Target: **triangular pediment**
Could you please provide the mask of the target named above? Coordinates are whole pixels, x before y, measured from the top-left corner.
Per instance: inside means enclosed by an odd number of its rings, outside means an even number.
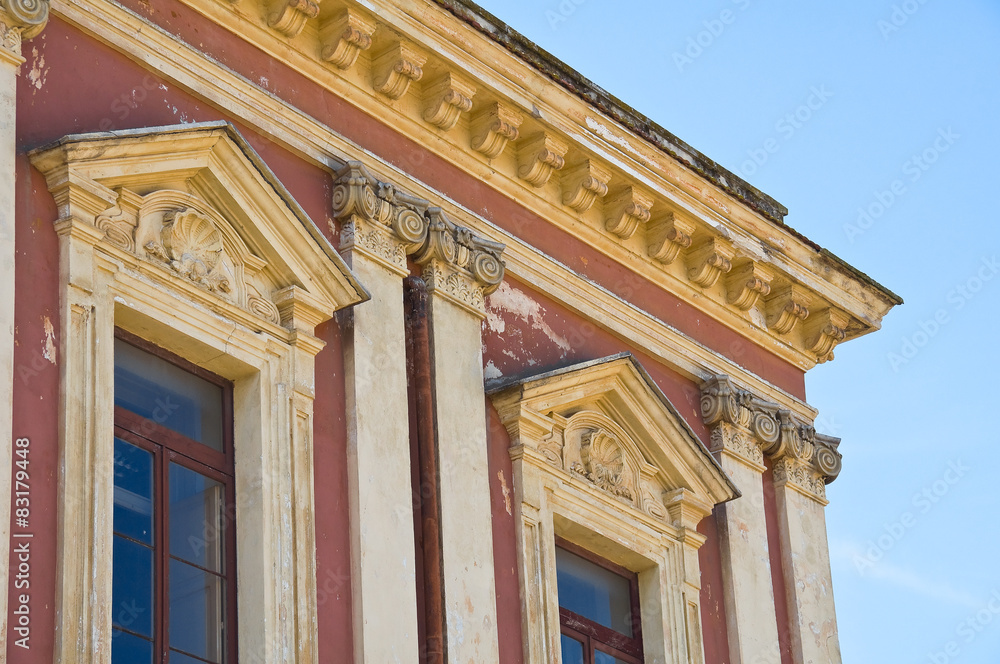
[[[512,383],[494,385],[488,390],[515,447],[522,446],[550,466],[579,479],[586,480],[606,494],[662,520],[681,495],[689,504],[711,507],[741,495],[721,467],[637,361],[628,353],[565,368]]]
[[[32,164],[43,173],[59,208],[60,218],[92,229],[95,239],[121,258],[156,267],[149,271],[193,290],[203,301],[245,312],[259,320],[289,327],[292,308],[313,324],[331,317],[336,310],[368,299],[367,293],[326,238],[237,131],[229,123],[206,123],[107,133],[73,135],[31,153]]]

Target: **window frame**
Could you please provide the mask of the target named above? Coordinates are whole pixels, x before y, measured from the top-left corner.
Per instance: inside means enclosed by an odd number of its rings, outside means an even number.
[[[169,476],[171,462],[222,484],[225,492],[224,571],[220,576],[226,581],[225,602],[225,654],[221,664],[236,664],[238,648],[237,552],[234,437],[233,386],[231,382],[131,333],[116,327],[115,338],[221,388],[222,452],[119,406],[114,406],[114,437],[153,454],[153,503],[154,507],[153,536],[154,579],[153,602],[153,663],[159,664],[170,659],[171,645],[163,639],[169,633],[170,611],[168,591],[170,561],[175,558],[170,552]],[[112,628],[127,631],[127,626],[116,626],[112,615]],[[195,659],[202,659],[190,653],[181,653]],[[112,525],[113,536],[119,536]],[[114,572],[114,561],[112,556],[112,576]]]
[[[600,650],[630,664],[643,664],[644,658],[642,643],[642,635],[640,597],[637,573],[625,567],[616,564],[556,534],[554,538],[555,547],[576,555],[629,581],[630,619],[633,630],[633,636],[629,637],[570,610],[559,604],[560,632],[584,643],[585,649],[585,664],[595,664],[595,650]]]

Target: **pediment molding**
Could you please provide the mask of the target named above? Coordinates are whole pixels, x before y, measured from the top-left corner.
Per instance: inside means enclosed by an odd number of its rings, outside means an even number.
[[[199,299],[231,313],[233,306],[264,323],[310,334],[318,323],[331,317],[336,310],[367,299],[367,295],[340,257],[270,173],[248,155],[249,148],[229,125],[212,124],[199,127],[165,127],[133,132],[66,137],[56,145],[31,152],[32,162],[44,175],[60,210],[60,233],[89,228],[92,241],[121,260],[162,281],[179,280],[203,292]]]
[[[580,365],[525,380],[512,385],[496,385],[488,391],[511,438],[511,455],[532,460],[536,468],[567,482],[579,482],[599,492],[608,507],[624,505],[670,525],[692,529],[717,505],[740,495],[725,473],[633,358],[626,354]]]
[[[712,453],[727,454],[759,470],[764,471],[764,456],[772,459],[775,482],[780,485],[786,484],[826,505],[825,485],[835,481],[842,468],[842,456],[838,449],[841,439],[817,433],[812,422],[803,420],[778,404],[767,400],[744,388],[738,387],[728,376],[718,375],[702,384],[701,413],[704,421],[711,429]]]

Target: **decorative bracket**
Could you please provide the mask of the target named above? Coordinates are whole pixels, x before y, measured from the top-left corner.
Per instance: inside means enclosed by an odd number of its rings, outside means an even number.
[[[307,21],[319,15],[319,5],[312,0],[279,0],[274,11],[268,15],[268,25],[290,38],[295,37],[301,33]]]
[[[424,95],[425,102],[423,116],[426,121],[445,131],[452,129],[457,123],[462,113],[470,111],[473,104],[472,100],[477,90],[475,86],[467,81],[449,72],[440,77],[436,82],[429,86]]]
[[[761,297],[767,297],[771,291],[770,284],[774,277],[773,272],[756,261],[750,261],[738,267],[730,273],[727,279],[728,301],[742,311],[747,311],[753,307]]]
[[[569,148],[568,144],[548,132],[540,132],[529,139],[521,146],[519,152],[521,156],[518,175],[534,187],[542,187],[547,183],[554,172],[562,169],[565,164],[565,156]]]
[[[354,10],[350,8],[345,8],[336,16],[325,23],[322,29],[321,38],[322,48],[321,55],[322,59],[343,70],[350,69],[355,63],[361,52],[370,48],[372,44],[372,39],[376,28],[375,23]]]
[[[648,193],[634,186],[629,185],[624,187],[606,202],[605,228],[622,239],[629,239],[638,228],[640,224],[644,224],[650,220],[653,197]]]
[[[672,212],[668,212],[652,220],[647,226],[647,250],[650,257],[664,264],[671,264],[683,249],[690,247],[695,226],[691,223],[678,217]]]
[[[803,288],[794,284],[786,284],[774,292],[767,300],[767,325],[779,334],[786,334],[792,331],[799,322],[805,320],[810,314],[808,307],[810,300],[808,292]]]
[[[473,122],[471,147],[488,158],[493,159],[501,154],[509,142],[517,140],[519,133],[519,128],[523,121],[523,115],[510,106],[500,102],[494,102],[477,115]]]
[[[806,326],[806,343],[809,350],[817,355],[817,363],[824,363],[833,359],[835,346],[846,338],[846,329],[849,325],[850,319],[847,315],[833,308],[828,308],[812,315]]]
[[[688,257],[688,277],[695,283],[705,288],[711,288],[722,275],[731,271],[734,251],[723,239],[714,237],[708,239],[692,250]]]
[[[423,67],[428,57],[411,44],[404,41],[398,41],[373,61],[373,83],[375,90],[394,100],[400,99],[407,91],[412,83],[420,80],[423,75]]]
[[[592,159],[585,159],[580,163],[567,170],[563,178],[564,203],[582,214],[592,207],[597,198],[603,198],[608,192],[608,184],[612,176],[612,171]]]

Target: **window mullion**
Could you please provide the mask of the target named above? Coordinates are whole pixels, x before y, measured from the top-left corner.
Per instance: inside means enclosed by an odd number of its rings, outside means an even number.
[[[161,664],[168,662],[169,640],[168,636],[169,622],[168,580],[169,564],[169,517],[167,511],[169,491],[168,478],[168,454],[165,448],[157,446],[156,460],[158,464],[157,469],[159,488],[156,492],[157,514],[156,552],[158,593],[156,607],[157,614],[155,618],[157,645],[157,661]]]

